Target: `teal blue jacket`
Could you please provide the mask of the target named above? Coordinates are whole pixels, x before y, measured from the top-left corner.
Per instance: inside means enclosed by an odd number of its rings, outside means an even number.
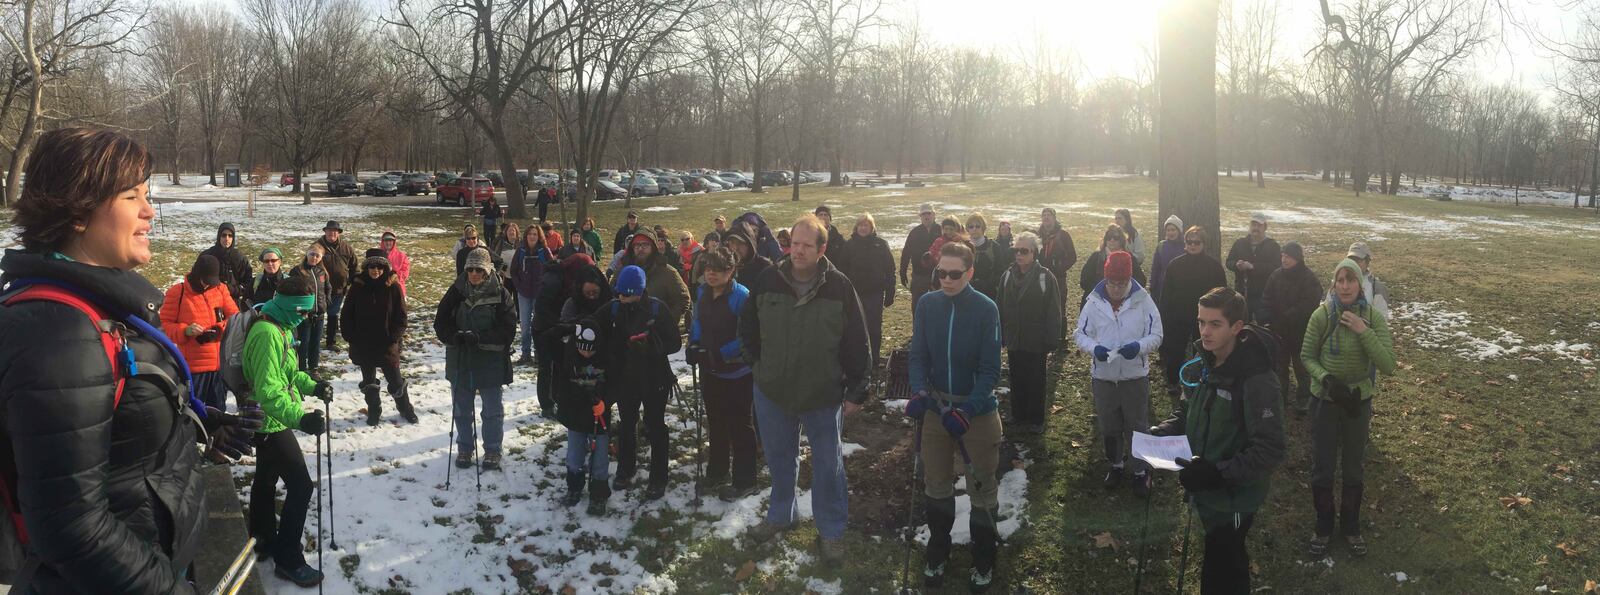
[[[966,397],[966,401],[955,404],[971,418],[996,411],[997,405],[994,390],[999,381],[1001,365],[1000,315],[994,302],[970,286],[952,297],[937,289],[924,294],[916,304],[914,329],[910,352],[909,382],[912,392],[937,391]]]

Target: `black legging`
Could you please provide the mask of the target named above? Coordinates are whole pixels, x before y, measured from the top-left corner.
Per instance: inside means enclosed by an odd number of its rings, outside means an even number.
[[[1010,396],[1012,411],[1012,422],[1019,424],[1041,424],[1045,422],[1046,409],[1050,399],[1046,392],[1046,352],[1009,351],[1010,369]]]
[[[651,450],[649,469],[651,483],[665,484],[668,476],[669,444],[668,430],[664,420],[665,408],[668,398],[665,387],[642,390],[619,399],[620,415],[619,425],[616,434],[618,442],[618,476],[631,479],[634,475],[637,465],[637,426],[640,419],[640,408],[643,404],[646,438]],[[642,393],[643,399],[635,397]]]
[[[709,443],[706,477],[709,484],[728,477],[730,458],[732,463],[731,484],[740,488],[752,486],[756,483],[757,461],[757,450],[752,407],[753,373],[735,379],[722,379],[702,369],[701,386],[704,394]]]
[[[268,552],[278,566],[287,570],[298,568],[306,564],[302,548],[301,538],[313,488],[303,455],[292,430],[284,430],[269,434],[257,434],[254,440],[257,460],[256,471],[250,494],[249,526],[250,534],[258,540],[258,551]],[[284,481],[287,491],[281,514],[275,519],[274,506],[277,482],[280,478]]]

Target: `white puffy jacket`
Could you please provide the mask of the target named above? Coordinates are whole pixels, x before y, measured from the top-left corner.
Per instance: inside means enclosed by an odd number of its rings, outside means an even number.
[[[1128,295],[1119,309],[1114,311],[1105,292],[1105,284],[1103,280],[1091,293],[1081,313],[1074,331],[1074,338],[1079,349],[1090,354],[1092,363],[1091,371],[1093,379],[1121,381],[1149,376],[1148,358],[1163,342],[1163,330],[1160,315],[1150,293],[1133,280]],[[1129,342],[1137,342],[1140,346],[1139,355],[1131,360],[1123,358],[1117,351]],[[1096,346],[1104,346],[1111,352],[1106,363],[1092,358]]]

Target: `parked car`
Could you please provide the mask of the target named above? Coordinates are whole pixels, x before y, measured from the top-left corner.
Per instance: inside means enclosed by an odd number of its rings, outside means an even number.
[[[660,188],[653,178],[643,175],[625,175],[616,183],[620,186],[629,190],[633,196],[655,196],[660,194]]]
[[[403,175],[398,184],[399,188],[399,192],[409,195],[428,194],[432,189],[431,182],[431,178],[428,174],[422,173],[408,173]]]
[[[661,194],[669,194],[673,195],[680,194],[686,191],[686,186],[684,182],[677,177],[668,175],[670,176],[661,176],[654,178],[661,189]]]
[[[609,180],[615,182],[619,181],[623,175],[618,170],[610,169],[602,169],[597,174],[597,178],[603,180]]]
[[[732,187],[727,181],[712,175],[700,175],[692,177],[700,181],[700,187],[703,192],[714,192],[728,189]]]
[[[394,196],[399,194],[399,185],[385,174],[373,177],[364,182],[361,189],[361,193],[375,196]]]
[[[628,197],[628,191],[610,180],[600,179],[595,188],[595,200],[605,200],[622,199]]]
[[[789,185],[793,180],[790,172],[777,170],[767,170],[760,173],[763,186],[780,186]]]
[[[801,184],[822,182],[823,178],[821,175],[815,172],[805,171],[801,171]]]
[[[439,187],[452,183],[460,177],[458,174],[446,172],[435,172],[433,180],[433,186],[436,190]]]
[[[686,175],[679,178],[682,182],[686,192],[706,192],[710,190],[705,180],[698,176]]]
[[[287,186],[292,185],[296,183],[296,178],[295,174],[291,172],[292,173],[285,173],[281,175],[279,184],[283,186]]]
[[[448,183],[441,183],[436,190],[436,202],[440,204],[453,203],[459,206],[471,206],[480,201],[486,200],[492,197],[494,192],[492,181],[486,178],[478,177],[458,177]]]
[[[343,196],[362,193],[363,191],[355,176],[348,173],[332,173],[328,175],[327,189],[330,196],[338,197]]]
[[[496,171],[490,172],[483,172],[478,175],[481,177],[490,180],[494,188],[504,187],[504,180],[500,172]]]
[[[728,171],[730,172],[719,172],[718,177],[733,184],[734,187],[750,187],[752,180],[740,173]]]
[[[383,176],[391,179],[397,182],[397,183],[403,179],[407,172],[397,171],[384,172]]]

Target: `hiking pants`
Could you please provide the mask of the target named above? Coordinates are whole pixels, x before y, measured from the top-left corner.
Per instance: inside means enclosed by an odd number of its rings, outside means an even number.
[[[1362,484],[1364,475],[1364,453],[1368,441],[1372,412],[1371,399],[1362,399],[1359,406],[1353,413],[1329,400],[1317,398],[1312,401],[1310,409],[1312,417],[1312,461],[1311,486],[1331,488],[1334,484],[1336,467],[1342,467],[1342,481],[1345,486]]]
[[[1254,513],[1237,513],[1211,510],[1195,507],[1204,528],[1204,556],[1202,561],[1201,584],[1201,595],[1213,595],[1232,594],[1245,595],[1251,592],[1250,565],[1246,539],[1248,531],[1253,522]]]
[[[1009,398],[1011,402],[1013,422],[1020,425],[1044,424],[1048,404],[1050,400],[1046,394],[1046,352],[1013,351],[1008,352],[1010,369],[1010,387]]]
[[[618,460],[617,476],[633,479],[637,466],[637,450],[638,428],[642,405],[646,438],[651,451],[649,465],[650,483],[665,484],[668,478],[668,462],[672,455],[669,449],[669,433],[664,419],[666,406],[669,396],[666,386],[656,385],[643,389],[643,399],[635,396],[625,396],[616,403],[620,408],[620,418],[617,426]]]
[[[756,483],[757,464],[756,460],[757,450],[752,408],[753,372],[739,378],[725,379],[703,370],[702,379],[709,439],[709,458],[706,469],[707,485],[713,485],[728,477],[731,457],[732,485],[741,488],[752,486]]]
[[[1150,413],[1149,380],[1147,376],[1128,380],[1114,381],[1096,379],[1092,380],[1092,392],[1098,428],[1101,434],[1107,461],[1114,466],[1120,466],[1131,453],[1132,432],[1145,432],[1150,426]]]
[[[931,499],[940,500],[954,497],[956,472],[967,472],[961,452],[963,443],[972,462],[971,473],[977,476],[967,476],[967,490],[974,508],[993,510],[997,507],[998,484],[995,472],[999,462],[999,450],[1003,437],[1002,423],[997,411],[982,415],[970,419],[970,426],[962,438],[957,439],[946,430],[941,421],[940,413],[932,408],[923,413],[920,454],[923,461],[925,494]]]
[[[256,451],[256,471],[250,491],[249,532],[258,542],[257,550],[270,554],[279,568],[296,569],[306,564],[302,549],[302,537],[313,488],[312,482],[305,463],[305,459],[293,431],[287,429],[269,434],[256,434],[253,440]],[[285,484],[287,493],[284,499],[281,516],[274,513],[277,482],[281,478]]]

